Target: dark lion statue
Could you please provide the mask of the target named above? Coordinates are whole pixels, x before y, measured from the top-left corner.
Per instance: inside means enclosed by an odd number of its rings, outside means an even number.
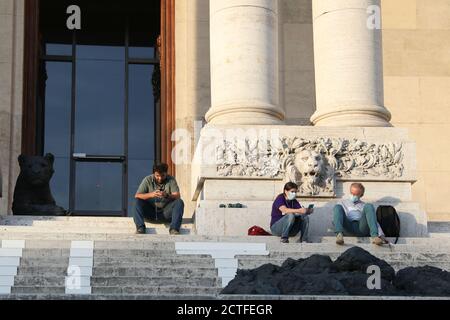
[[[49,183],[54,173],[53,165],[54,163],[54,156],[51,154],[47,154],[43,157],[39,156],[30,156],[20,155],[18,159],[20,167],[20,173],[17,180],[14,192],[12,210],[14,215],[30,215],[43,216],[68,215],[68,212],[64,208],[57,206],[51,192]]]

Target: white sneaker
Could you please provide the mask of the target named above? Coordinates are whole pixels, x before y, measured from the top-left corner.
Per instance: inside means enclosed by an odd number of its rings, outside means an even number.
[[[344,245],[344,240],[343,233],[338,233],[336,237],[336,244],[339,245]]]

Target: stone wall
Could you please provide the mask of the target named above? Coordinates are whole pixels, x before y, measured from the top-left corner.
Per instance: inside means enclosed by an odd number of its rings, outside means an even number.
[[[450,183],[450,167],[447,161],[450,155],[448,144],[450,140],[450,0],[382,0],[383,16],[384,71],[385,81],[385,105],[393,114],[392,122],[394,126],[408,128],[412,138],[417,144],[418,181],[413,187],[413,200],[418,201],[431,219],[450,219],[450,203],[446,200]]]
[[[19,170],[17,162],[17,158],[20,152],[21,144],[22,100],[22,76],[23,54],[23,41],[24,13],[23,0],[0,0],[0,165],[3,187],[3,196],[0,200],[0,215],[6,215],[10,210],[13,190]]]

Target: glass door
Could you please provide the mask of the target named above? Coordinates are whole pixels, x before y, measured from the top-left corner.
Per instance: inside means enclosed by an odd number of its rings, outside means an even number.
[[[75,62],[76,69],[74,121],[73,143],[72,190],[71,206],[76,214],[100,214],[104,212],[111,215],[123,215],[126,211],[124,195],[126,188],[126,148],[125,144],[126,134],[126,63],[125,26],[117,22],[114,29],[102,29],[101,25],[89,24],[76,35]]]
[[[117,2],[114,6],[104,6],[105,0],[77,1],[84,13],[83,29],[72,32],[60,28],[60,21],[52,19],[55,10],[59,12],[61,8],[52,1],[41,1],[41,13],[46,19],[41,28],[43,36],[38,104],[43,116],[37,134],[42,146],[41,153],[51,152],[55,155],[55,173],[51,185],[55,200],[76,215],[92,215],[123,216],[130,215],[134,200],[134,195],[142,179],[150,174],[154,161],[158,158],[156,118],[159,106],[159,59],[156,46],[160,22],[158,2],[151,3],[138,0],[140,11],[126,1]]]

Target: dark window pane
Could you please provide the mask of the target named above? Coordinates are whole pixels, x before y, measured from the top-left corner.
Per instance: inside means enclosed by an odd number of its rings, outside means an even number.
[[[121,10],[120,2],[108,2],[102,1],[80,1],[80,6],[83,12],[83,26],[81,31],[77,32],[76,43],[76,104],[75,127],[75,152],[96,155],[124,155],[125,79],[125,19]]]
[[[43,62],[45,67],[43,71],[45,75],[41,81],[45,79],[45,92],[44,99],[40,101],[44,107],[45,112],[44,129],[44,137],[45,141],[44,146],[45,153],[49,152],[54,154],[57,157],[70,157],[70,131],[71,101],[72,69],[72,63],[62,62]]]
[[[66,157],[55,157],[54,168],[55,172],[51,180],[50,184],[51,190],[57,204],[67,209],[69,208],[69,192],[70,162],[70,158]]]
[[[53,42],[45,42],[45,48],[44,55],[55,55],[68,56],[72,56],[72,44],[64,44]]]
[[[75,203],[75,210],[80,211],[122,211],[122,164],[114,163],[100,163],[78,162],[76,165],[76,185],[75,190],[76,194]]]
[[[155,48],[153,47],[129,47],[129,54],[130,58],[137,58],[148,59],[152,59],[156,58],[155,53]]]
[[[87,60],[79,61],[77,60],[76,102],[75,133],[75,152],[96,155],[123,155],[124,151],[124,96],[125,92],[124,79],[124,63],[112,61]]]
[[[135,201],[134,197],[138,188],[144,177],[145,177],[151,174],[153,165],[154,163],[154,159],[148,159],[146,160],[129,160],[128,165],[128,216],[132,216],[134,208]]]
[[[108,60],[115,61],[125,61],[125,47],[117,46],[88,45],[77,45],[76,53],[78,61],[83,60],[94,60],[96,59],[104,61]]]
[[[50,183],[51,189],[54,197],[57,204],[65,208],[69,208],[69,187],[70,165],[70,130],[72,67],[72,63],[62,62],[43,62],[44,69],[43,70],[45,82],[44,84],[45,92],[44,98],[40,100],[44,107],[45,112],[44,119],[44,154],[51,153],[55,155],[54,168],[55,172]]]
[[[128,153],[129,159],[137,160],[150,159],[155,159],[155,103],[153,93],[152,77],[155,66],[151,65],[129,65],[129,124]]]
[[[129,190],[128,201],[128,215],[131,216],[135,201],[134,196],[140,183],[145,176],[150,175],[155,157],[155,103],[153,93],[152,79],[155,66],[151,65],[129,65],[129,117],[128,158],[128,186]]]

